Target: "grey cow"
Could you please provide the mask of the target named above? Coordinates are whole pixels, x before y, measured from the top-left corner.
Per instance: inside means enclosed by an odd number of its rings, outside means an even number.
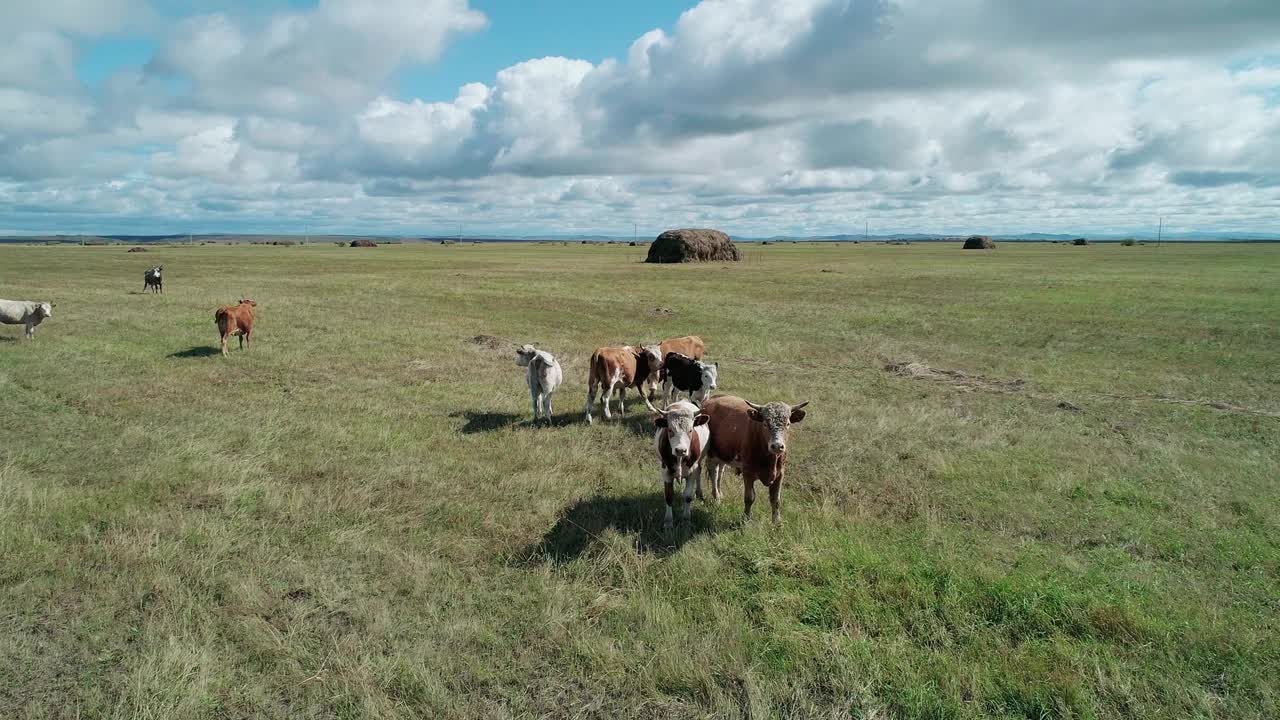
[[[557,360],[549,352],[537,350],[534,346],[527,344],[517,350],[516,364],[526,368],[526,378],[530,393],[535,424],[539,421],[540,413],[550,425],[552,421],[552,395],[562,382],[562,370]]]
[[[48,302],[0,300],[0,323],[11,325],[25,325],[25,336],[30,340],[33,336],[33,329],[45,319],[51,316],[53,304]]]

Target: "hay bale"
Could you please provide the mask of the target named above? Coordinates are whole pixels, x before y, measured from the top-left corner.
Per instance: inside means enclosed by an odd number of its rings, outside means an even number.
[[[1076,238],[1071,241],[1072,245],[1077,246],[1085,246],[1089,244],[1087,238]]]
[[[712,229],[679,229],[665,231],[657,237],[650,247],[645,262],[654,263],[702,262],[711,261],[721,262],[741,260],[741,253],[726,233]]]
[[[349,245],[351,247],[377,247],[377,243],[371,240],[367,239],[360,239],[356,240],[352,240]]]
[[[149,251],[146,248],[135,246],[126,251],[129,253],[140,252],[145,252]]]
[[[974,235],[969,237],[964,241],[963,248],[967,250],[972,249],[978,249],[982,250],[989,249],[994,249],[995,244],[991,237],[987,236]]]

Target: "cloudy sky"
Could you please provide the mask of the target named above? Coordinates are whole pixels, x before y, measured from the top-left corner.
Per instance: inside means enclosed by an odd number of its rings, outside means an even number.
[[[613,2],[551,0],[0,0],[0,232],[360,232],[398,234],[481,233],[598,233],[651,235],[672,226],[716,226],[738,235],[857,233],[868,220],[874,232],[1125,232],[1149,228],[1162,213],[1175,231],[1280,231],[1280,1],[1266,0],[736,0]]]

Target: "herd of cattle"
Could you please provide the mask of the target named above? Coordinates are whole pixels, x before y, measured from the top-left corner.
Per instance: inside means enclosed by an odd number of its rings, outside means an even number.
[[[249,344],[253,326],[255,301],[242,298],[238,305],[222,306],[215,311],[214,321],[219,329],[221,352],[225,357],[228,353],[228,338],[234,336],[239,338],[239,345],[242,350]],[[51,317],[54,304],[48,302],[0,300],[0,324],[25,325],[25,336],[30,340],[33,336],[34,328],[47,318]],[[144,271],[144,294],[148,289],[154,293],[163,293],[162,266],[155,266]]]
[[[590,356],[585,420],[590,425],[598,392],[605,420],[612,419],[610,403],[616,394],[619,412],[624,414],[627,389],[635,388],[648,408],[655,413],[654,446],[660,460],[666,503],[664,528],[672,528],[675,487],[683,483],[684,519],[690,518],[693,497],[703,498],[701,478],[705,467],[715,502],[721,498],[720,481],[725,465],[738,471],[744,482],[744,518],[749,521],[757,480],[769,490],[773,522],[780,522],[780,499],[789,428],[804,419],[806,401],[793,407],[779,401],[758,405],[732,395],[709,396],[718,387],[719,364],[704,362],[705,344],[697,335],[667,339],[656,345],[600,347]],[[552,395],[564,380],[560,364],[551,354],[526,344],[517,351],[517,364],[525,368],[535,422],[552,420]],[[217,308],[214,316],[224,357],[228,352],[228,337],[238,337],[241,350],[249,344],[253,328],[255,301],[243,298],[238,304]],[[34,328],[52,315],[53,303],[0,300],[0,323],[25,325],[27,338],[31,338]],[[144,291],[163,292],[162,268],[158,265],[144,272]],[[660,410],[651,403],[660,387],[664,407]]]
[[[759,405],[731,395],[708,396],[718,387],[719,364],[702,362],[706,346],[697,335],[666,339],[658,345],[603,347],[593,351],[589,363],[585,419],[590,425],[598,390],[604,417],[611,420],[610,399],[617,394],[619,412],[624,414],[626,389],[635,388],[648,408],[655,413],[654,446],[660,462],[666,505],[664,529],[673,526],[673,506],[677,485],[683,485],[683,518],[689,519],[694,496],[703,500],[702,473],[706,470],[714,502],[721,499],[720,481],[725,465],[738,471],[744,482],[744,520],[750,519],[757,480],[769,490],[773,522],[780,522],[781,493],[789,427],[804,420],[807,401],[794,406],[779,402]],[[558,361],[549,353],[526,344],[517,351],[516,363],[525,368],[535,422],[552,417],[552,396],[564,377]],[[651,403],[660,383],[664,407],[660,410]],[[688,400],[679,399],[680,392],[688,393]]]

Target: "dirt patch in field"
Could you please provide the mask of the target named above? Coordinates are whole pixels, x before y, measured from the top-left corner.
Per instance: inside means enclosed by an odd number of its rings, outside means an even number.
[[[649,316],[657,318],[662,318],[669,317],[673,314],[673,310],[670,308],[662,306],[652,308],[649,312]]]
[[[885,370],[902,376],[945,383],[961,389],[997,392],[1019,392],[1024,390],[1026,386],[1025,380],[1019,378],[1011,380],[998,380],[954,370],[934,368],[922,363],[906,362],[902,363],[891,363],[885,366]]]
[[[514,342],[508,339],[496,336],[481,334],[468,339],[469,343],[482,349],[497,352],[501,352],[514,351],[516,346]]]

